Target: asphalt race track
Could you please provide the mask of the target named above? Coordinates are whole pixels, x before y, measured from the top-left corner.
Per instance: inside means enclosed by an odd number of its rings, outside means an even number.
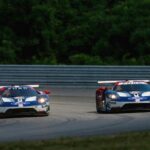
[[[95,99],[94,95],[95,93],[95,89],[79,89],[71,88],[73,89],[67,88],[69,89],[54,88],[56,89],[51,89],[52,93],[51,106],[51,112],[50,116],[42,117],[22,117],[6,118],[0,119],[0,142],[7,141],[30,140],[39,140],[55,138],[59,137],[74,136],[104,135],[120,133],[132,131],[150,130],[150,112],[141,112],[105,114],[97,114],[95,108]]]

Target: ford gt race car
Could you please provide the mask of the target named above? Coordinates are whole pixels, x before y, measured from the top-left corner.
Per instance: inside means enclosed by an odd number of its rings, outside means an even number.
[[[96,91],[96,109],[98,113],[103,112],[111,112],[120,110],[125,111],[131,110],[129,111],[136,110],[150,110],[150,80],[125,80],[123,81],[98,81],[98,83],[100,86]]]
[[[50,108],[49,99],[50,101],[49,92],[47,91],[39,91],[34,88],[34,87],[38,87],[40,85],[23,85],[19,86],[1,86],[0,89],[0,115],[3,116],[8,116],[13,115],[17,116],[24,115],[49,115]]]

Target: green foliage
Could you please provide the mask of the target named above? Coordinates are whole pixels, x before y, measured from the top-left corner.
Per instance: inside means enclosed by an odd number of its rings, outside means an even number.
[[[4,27],[2,31],[0,31],[0,36],[1,34],[0,41],[0,57],[1,63],[6,64],[9,62],[10,63],[15,63],[16,61],[17,49],[13,43],[13,37],[14,37],[13,33],[9,28],[5,27]]]
[[[34,64],[85,64],[100,65],[98,64],[107,65],[150,65],[149,52],[150,46],[149,42],[150,36],[150,0],[107,0],[109,1],[101,0],[46,0],[0,0],[0,54],[0,63],[11,64],[9,63]]]
[[[131,133],[116,135],[106,136],[88,137],[80,138],[82,137],[70,138],[64,138],[51,140],[47,140],[37,141],[39,140],[33,141],[26,141],[10,142],[0,143],[0,149],[5,150],[40,150],[38,149],[47,150],[93,150],[121,150],[119,149],[126,150],[148,150],[150,149],[150,145],[149,141],[150,137],[150,132],[141,132],[137,133]]]
[[[75,54],[77,55],[70,56],[71,65],[72,64],[87,65],[99,65],[103,64],[102,60],[97,56],[92,56],[92,57],[86,54]]]

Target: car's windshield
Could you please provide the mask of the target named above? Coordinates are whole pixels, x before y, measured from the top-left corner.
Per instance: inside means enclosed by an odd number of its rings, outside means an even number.
[[[22,96],[27,97],[32,96],[36,96],[37,94],[36,90],[26,87],[23,87],[19,88],[8,88],[2,93],[2,97],[17,97]]]
[[[150,85],[148,84],[124,84],[122,85],[118,85],[114,87],[114,90],[117,91],[128,91],[126,92],[135,91],[150,91]]]

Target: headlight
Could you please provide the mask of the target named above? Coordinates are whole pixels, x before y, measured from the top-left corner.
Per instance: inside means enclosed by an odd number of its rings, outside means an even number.
[[[1,100],[4,102],[14,102],[14,99],[10,98],[2,98]]]
[[[38,100],[39,104],[40,102],[41,104],[46,102],[46,99],[44,98],[39,98]]]
[[[141,94],[143,95],[141,96],[150,96],[150,92],[145,92]]]
[[[108,94],[108,98],[112,99],[114,99],[112,100],[117,99],[117,95],[115,94]]]
[[[123,92],[117,92],[117,94],[121,97],[130,97],[130,94]]]

